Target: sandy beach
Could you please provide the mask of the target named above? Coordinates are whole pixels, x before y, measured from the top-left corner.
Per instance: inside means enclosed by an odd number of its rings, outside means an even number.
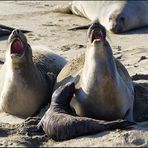
[[[42,46],[47,50],[51,49],[60,55],[66,58],[68,61],[76,57],[85,51],[86,43],[86,30],[74,31],[68,31],[68,29],[77,26],[87,24],[91,21],[84,18],[73,15],[60,13],[54,13],[49,11],[56,6],[61,4],[64,5],[71,1],[0,1],[0,18],[1,24],[12,27],[22,29],[30,30],[30,32],[26,34],[28,40],[31,46]],[[92,135],[81,137],[67,141],[61,142],[56,142],[46,137],[46,135],[30,135],[17,131],[17,127],[13,126],[13,124],[17,124],[22,122],[25,120],[4,113],[0,113],[0,146],[40,146],[38,147],[47,146],[73,147],[84,146],[88,147],[99,146],[137,146],[148,147],[148,123],[140,123],[136,125],[131,129],[123,130],[108,131],[94,135]],[[136,94],[138,99],[135,102],[135,107],[134,112],[137,120],[148,120],[148,41],[148,26],[143,28],[138,29],[121,34],[114,34],[108,33],[109,38],[108,40],[113,50],[114,56],[122,62],[127,69],[134,82],[140,84],[145,90],[138,94]],[[5,38],[0,38],[0,67],[2,66],[2,62],[5,61],[5,54],[7,42],[7,37],[3,37]],[[16,130],[11,130],[14,128]],[[8,125],[11,124],[12,126]]]

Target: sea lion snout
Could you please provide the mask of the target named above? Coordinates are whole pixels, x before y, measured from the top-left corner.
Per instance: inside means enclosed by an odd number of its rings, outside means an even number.
[[[116,24],[115,26],[114,24],[110,30],[111,32],[116,33],[121,33],[122,31],[122,30],[121,26]]]
[[[103,44],[100,42],[104,42],[106,37],[106,32],[104,27],[98,22],[95,22],[97,23],[92,24],[88,30],[88,39],[92,46],[93,44],[93,46],[96,45]]]
[[[88,35],[87,34],[88,38],[88,41],[89,39],[90,43],[93,43],[94,40],[99,40],[104,41],[106,37],[106,31],[104,27],[98,22],[100,21],[96,21],[96,22],[92,24],[89,28],[87,33]]]
[[[19,38],[22,42],[27,43],[27,40],[25,36],[21,31],[22,30],[16,29],[14,30],[13,30],[8,39],[8,43],[11,44],[11,41],[12,43],[14,39],[15,40],[17,38]]]
[[[22,62],[23,61],[24,63],[25,57],[23,57],[27,54],[29,54],[31,56],[30,50],[29,52],[30,47],[27,41],[26,36],[20,31],[22,30],[16,29],[14,30],[13,30],[9,37],[8,42],[9,49],[8,52],[8,57],[12,57],[11,58],[15,64],[18,63]]]
[[[21,33],[22,32],[18,29],[14,29],[16,30],[13,30],[12,34],[16,36],[19,36]]]
[[[27,42],[26,38],[22,32],[20,30],[16,29],[13,31],[12,32],[10,36],[9,35],[9,39],[8,41],[9,47],[8,56],[10,55],[11,58],[13,63],[15,63],[15,66],[16,64],[22,62],[20,63],[24,62],[24,57],[26,49]]]

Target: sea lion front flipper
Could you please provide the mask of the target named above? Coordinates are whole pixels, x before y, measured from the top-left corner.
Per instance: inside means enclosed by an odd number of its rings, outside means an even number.
[[[28,125],[37,125],[41,119],[40,117],[28,117],[23,123],[23,124]]]
[[[20,125],[21,133],[28,133],[30,135],[43,135],[44,133],[41,127],[39,126],[37,126],[39,122],[41,119],[40,117],[30,117],[28,118]]]

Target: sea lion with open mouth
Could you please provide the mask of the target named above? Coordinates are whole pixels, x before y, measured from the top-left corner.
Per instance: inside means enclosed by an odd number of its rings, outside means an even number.
[[[66,65],[64,67],[59,74],[57,78],[57,83],[56,81],[55,89],[69,82],[74,82],[76,85],[76,91],[75,95],[72,100],[71,105],[76,111],[79,116],[91,117],[92,118],[105,120],[128,119],[129,121],[133,121],[133,113],[134,93],[134,89],[132,81],[125,67],[117,60],[113,56],[112,50],[106,38],[106,31],[104,27],[97,21],[88,29],[87,37],[88,39],[87,48],[85,52],[85,56],[81,56],[78,58],[73,60]]]
[[[23,33],[19,30],[14,30],[9,37],[8,42],[8,48],[6,52],[6,57],[5,62],[0,71],[0,110],[8,113],[13,115],[25,118],[33,115],[38,112],[42,105],[46,102],[50,103],[50,99],[55,81],[58,74],[63,67],[66,63],[65,59],[49,50],[44,50],[40,48],[32,50],[28,43],[26,38]]]

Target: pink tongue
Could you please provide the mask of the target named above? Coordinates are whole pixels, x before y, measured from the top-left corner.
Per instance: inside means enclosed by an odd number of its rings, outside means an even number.
[[[14,54],[23,54],[24,50],[22,42],[20,40],[16,39],[17,40],[14,40],[11,46],[11,53]]]
[[[105,38],[103,36],[95,35],[94,34],[94,39],[98,39],[103,40]]]

